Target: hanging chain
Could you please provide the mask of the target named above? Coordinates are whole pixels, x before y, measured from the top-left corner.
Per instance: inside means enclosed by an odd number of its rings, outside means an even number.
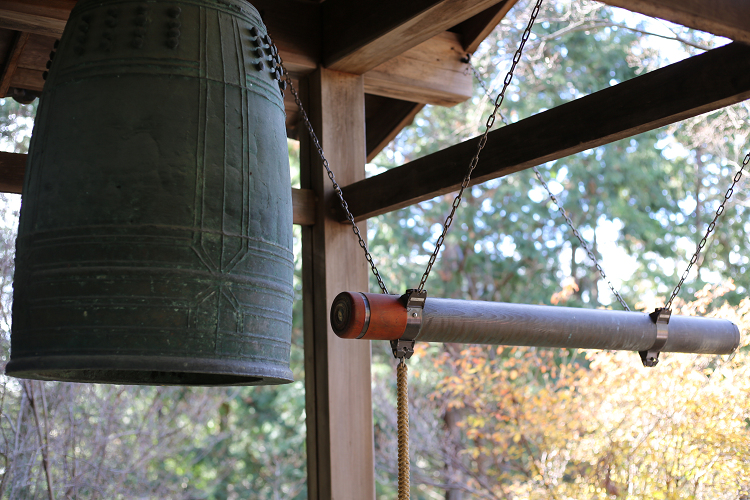
[[[745,157],[739,170],[735,175],[732,183],[726,193],[722,202],[716,211],[715,215],[704,236],[697,246],[688,266],[681,277],[664,308],[670,309],[675,298],[679,293],[692,267],[697,261],[701,252],[705,245],[709,236],[714,230],[717,221],[724,211],[726,202],[730,199],[734,192],[734,188],[741,178],[745,168],[750,161],[750,151]],[[531,167],[534,173],[547,192],[550,198],[556,205],[574,234],[599,272],[618,301],[626,311],[631,311],[627,304],[608,278],[597,258],[583,238],[561,203],[552,192],[540,171],[535,167]],[[468,54],[462,61],[468,64],[478,82],[487,95],[491,98],[490,91],[477,69],[471,62]],[[500,117],[504,124],[509,124],[501,112]]]
[[[438,255],[447,233],[453,221],[455,213],[461,202],[464,190],[468,187],[472,174],[478,163],[480,154],[486,144],[488,134],[494,123],[500,107],[504,99],[506,91],[512,80],[515,69],[520,60],[523,49],[530,35],[532,27],[538,14],[543,0],[537,0],[531,14],[529,22],[524,32],[519,46],[514,55],[511,67],[506,75],[502,89],[498,95],[494,102],[494,108],[485,125],[485,130],[478,143],[477,150],[469,165],[467,172],[462,182],[461,187],[453,202],[450,213],[444,223],[442,232],[436,242],[435,248],[430,258],[417,290],[420,292],[424,290],[424,286]]]
[[[408,402],[407,379],[408,368],[405,362],[405,358],[401,358],[397,368],[397,426],[398,448],[398,500],[409,500],[410,496],[410,473],[409,450],[409,425]]]
[[[323,165],[332,184],[341,206],[345,212],[353,232],[358,239],[359,245],[362,249],[381,290],[383,294],[388,294],[387,288],[375,264],[373,259],[350,210],[339,185],[325,155],[319,140],[313,129],[312,125],[299,97],[298,93],[286,68],[283,64],[280,56],[278,56],[279,65],[283,73],[283,80],[289,88],[299,109],[308,132],[313,143],[322,161]],[[271,45],[274,45],[271,39]]]
[[[713,231],[715,227],[717,219],[721,216],[724,211],[726,202],[732,197],[736,185],[742,177],[744,169],[750,161],[750,152],[748,152],[744,158],[743,162],[740,168],[734,176],[732,184],[726,192],[724,198],[719,206],[711,223],[710,223],[704,236],[696,247],[695,252],[691,258],[688,266],[682,275],[679,282],[673,291],[670,298],[666,304],[664,309],[670,309],[673,302],[680,291],[692,267],[697,261],[701,252],[705,245],[709,236]]]
[[[593,263],[603,279],[604,279],[612,292],[622,307],[627,311],[632,311],[629,307],[618,291],[614,287],[594,253],[583,238],[570,217],[567,212],[557,198],[552,192],[542,175],[536,167],[533,168],[534,173],[549,195],[550,199],[557,205],[559,211],[565,219],[568,225]],[[572,258],[576,258],[573,254]]]
[[[589,257],[602,277],[606,282],[609,288],[620,304],[626,311],[632,311],[623,298],[608,278],[604,270],[593,251],[589,247],[587,243],[583,238],[562,204],[557,198],[551,190],[540,171],[539,171],[535,165],[532,169],[537,178],[547,192],[550,198],[558,208],[559,211]],[[462,60],[468,64],[477,80],[487,95],[491,98],[490,91],[477,69],[471,62],[469,54]],[[501,112],[500,117],[504,125],[508,125],[507,120]]]

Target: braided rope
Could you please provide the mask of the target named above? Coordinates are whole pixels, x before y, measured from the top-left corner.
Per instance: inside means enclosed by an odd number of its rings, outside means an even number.
[[[409,452],[409,422],[408,407],[407,374],[408,370],[403,357],[397,367],[397,405],[398,449],[398,500],[410,500],[410,484],[409,477],[410,473]]]

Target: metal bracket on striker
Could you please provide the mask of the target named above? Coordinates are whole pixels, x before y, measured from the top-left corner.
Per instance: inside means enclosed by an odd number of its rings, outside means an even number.
[[[405,303],[407,311],[407,320],[405,330],[403,334],[399,339],[390,341],[392,350],[395,358],[399,359],[404,358],[409,359],[414,351],[415,340],[421,330],[424,307],[427,295],[426,291],[419,291],[415,289],[408,289],[401,298]]]
[[[659,361],[659,353],[666,343],[668,338],[668,326],[671,315],[671,310],[666,308],[657,308],[654,312],[649,315],[651,319],[656,325],[657,329],[657,333],[655,341],[652,347],[647,350],[639,352],[642,362],[645,367],[653,367],[657,365]]]

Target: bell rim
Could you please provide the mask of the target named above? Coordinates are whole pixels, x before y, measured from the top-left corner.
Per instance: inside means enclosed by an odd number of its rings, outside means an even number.
[[[31,356],[10,360],[5,369],[5,374],[12,377],[45,381],[53,381],[83,383],[97,383],[126,385],[202,386],[206,387],[233,386],[276,385],[291,383],[294,381],[291,369],[266,364],[255,361],[231,360],[222,360],[214,358],[195,358],[164,356],[117,355],[97,354],[99,355]]]

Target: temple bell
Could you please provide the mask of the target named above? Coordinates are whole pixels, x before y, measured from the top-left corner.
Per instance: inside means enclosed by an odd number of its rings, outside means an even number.
[[[242,0],[80,0],[73,11],[51,61],[30,148],[18,234],[9,375],[31,379],[120,384],[259,385],[292,382],[289,364],[293,302],[292,207],[280,60],[256,9]]]

